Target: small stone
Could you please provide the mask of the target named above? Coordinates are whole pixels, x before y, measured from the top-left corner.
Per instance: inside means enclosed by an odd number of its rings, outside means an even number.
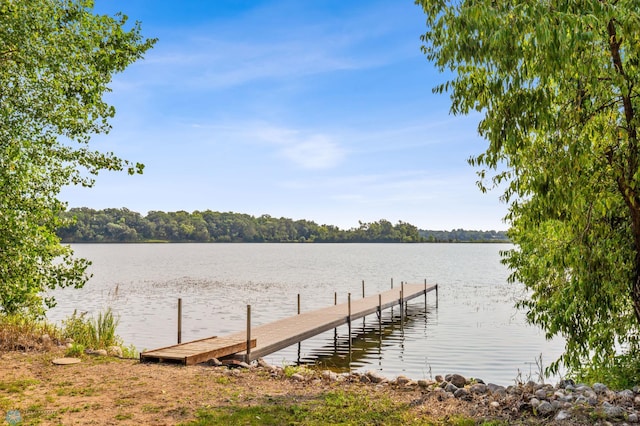
[[[382,376],[377,372],[373,370],[369,370],[366,374],[370,381],[377,384],[380,383],[385,382],[388,380],[386,378]]]
[[[553,412],[554,412],[554,408],[550,402],[546,401],[542,401],[538,407],[537,406],[537,411],[540,415],[545,416]]]
[[[440,383],[444,382],[444,379],[442,375],[436,375],[435,377],[435,381],[438,383]]]
[[[273,370],[274,368],[272,365],[267,362],[262,358],[259,358],[257,361],[258,366],[265,369],[269,370]]]
[[[446,383],[448,384],[444,387],[445,391],[449,392],[454,393],[459,389],[457,386],[452,383]]]
[[[477,383],[475,384],[470,386],[469,390],[473,393],[481,395],[486,394],[488,391],[488,386],[482,383]]]
[[[108,356],[108,354],[106,350],[104,349],[99,349],[97,350],[96,350],[91,353],[92,355],[101,356]]]
[[[634,392],[632,390],[626,389],[628,390],[623,390],[617,393],[617,396],[623,400],[629,402],[633,400],[635,396]]]
[[[532,408],[537,408],[541,403],[542,402],[538,399],[534,397],[535,398],[531,398],[529,402]]]
[[[580,395],[575,398],[575,403],[578,404],[589,404],[589,403],[586,397],[582,395]]]
[[[291,375],[291,379],[295,381],[302,382],[306,381],[305,380],[305,378],[302,374],[296,373],[295,373]]]
[[[121,347],[117,346],[113,345],[115,346],[110,346],[107,350],[108,355],[111,356],[121,358],[123,357],[123,352]]]
[[[337,381],[339,376],[338,375],[338,374],[332,371],[328,370],[324,370],[323,372],[322,370],[321,376],[325,379],[332,381]]]
[[[601,383],[595,383],[592,388],[597,394],[604,393],[608,390],[608,387],[605,385]]]
[[[637,385],[632,388],[633,392],[637,394],[638,393],[640,393],[640,385]]]
[[[603,409],[605,416],[609,419],[621,419],[625,417],[626,412],[622,407],[609,405],[610,406],[606,406],[605,407],[603,403]]]
[[[434,383],[435,382],[424,380],[425,379],[421,379],[417,381],[419,387],[420,386],[422,388],[426,388],[433,385]]]
[[[371,383],[371,379],[367,376],[365,375],[363,375],[359,377],[359,381],[362,383]]]
[[[536,398],[540,399],[544,399],[547,397],[547,393],[545,389],[538,389],[535,393]]]
[[[449,374],[447,381],[459,388],[465,387],[466,381],[467,383],[466,378],[461,375],[457,374],[451,374],[450,376]]]
[[[640,396],[636,396],[634,399],[634,404],[636,405],[640,405]]]
[[[40,338],[40,343],[41,343],[46,346],[50,346],[52,344],[52,340],[50,336],[47,334],[43,334]]]
[[[558,412],[554,419],[556,421],[562,421],[569,420],[571,417],[571,415],[569,411],[565,410],[562,410]]]
[[[628,415],[627,421],[630,423],[638,423],[639,419],[637,414],[636,413],[632,413]]]
[[[493,401],[489,403],[490,407],[496,409],[500,407],[500,403],[496,401]]]
[[[561,380],[559,383],[559,387],[562,388],[566,389],[568,386],[575,387],[575,382],[571,379],[567,379],[565,380]]]
[[[454,397],[464,400],[470,400],[472,399],[470,394],[467,390],[463,388],[458,388],[454,393]]]
[[[408,377],[404,376],[398,376],[396,379],[396,384],[399,385],[405,385],[411,382],[411,381]]]
[[[488,386],[487,387],[491,393],[494,393],[499,390],[503,391],[507,390],[502,386],[491,383],[490,383],[486,385]]]
[[[63,343],[66,345],[74,343],[74,340],[71,338],[66,338]]]
[[[212,358],[207,361],[207,365],[214,367],[219,367],[223,365],[221,361],[216,358]]]

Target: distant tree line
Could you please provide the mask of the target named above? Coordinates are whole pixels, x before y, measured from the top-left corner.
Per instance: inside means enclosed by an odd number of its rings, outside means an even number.
[[[506,240],[504,233],[456,230],[451,232],[443,231],[421,231],[416,226],[400,221],[395,225],[384,219],[369,223],[359,222],[359,227],[344,230],[332,225],[319,225],[313,221],[271,217],[267,215],[256,217],[251,215],[231,212],[197,211],[191,213],[184,211],[171,212],[151,211],[145,216],[125,208],[97,210],[86,208],[73,208],[62,214],[67,218],[73,218],[72,224],[58,229],[58,236],[66,243],[96,242],[228,242],[327,242],[344,243],[355,242],[388,243],[488,241]]]
[[[509,242],[509,239],[505,231],[497,231],[493,230],[489,231],[480,231],[472,230],[457,229],[450,231],[444,231],[422,230],[419,231],[420,236],[426,240],[426,242],[505,242]]]
[[[66,217],[74,219],[73,224],[58,229],[58,235],[65,243],[78,242],[150,242],[154,241],[173,242],[374,242],[424,242],[417,227],[404,222],[399,222],[394,225],[385,219],[370,223],[360,223],[358,228],[343,230],[331,225],[319,225],[312,221],[273,217],[266,215],[255,217],[250,215],[230,212],[198,211],[191,213],[184,211],[171,212],[151,211],[145,216],[125,208],[97,210],[86,208],[73,208],[62,214]]]

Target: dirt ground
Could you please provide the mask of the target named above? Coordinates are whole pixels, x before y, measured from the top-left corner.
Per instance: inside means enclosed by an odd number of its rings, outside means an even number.
[[[491,406],[490,401],[466,401],[455,398],[444,399],[437,397],[437,393],[416,384],[402,385],[394,382],[382,384],[363,383],[354,375],[340,381],[326,377],[319,371],[302,371],[303,381],[279,369],[278,373],[265,368],[240,368],[212,367],[207,365],[185,366],[166,364],[141,363],[137,360],[102,357],[84,356],[81,363],[61,366],[52,364],[52,360],[64,356],[61,351],[47,352],[0,352],[0,424],[11,424],[12,416],[19,414],[22,424],[105,425],[172,425],[195,420],[199,410],[221,407],[247,407],[264,404],[266,400],[307,401],[333,390],[364,393],[373,400],[384,397],[409,407],[411,418],[418,419],[421,424],[479,424],[490,419],[493,425],[520,424],[554,424],[551,419],[533,418],[514,405],[503,404]]]
[[[455,413],[478,414],[473,408],[458,401],[450,401],[445,404],[415,404],[424,396],[418,387],[397,390],[392,385],[381,386],[346,381],[338,382],[321,378],[317,372],[314,377],[304,381],[298,381],[284,374],[274,377],[266,369],[228,369],[224,367],[184,366],[165,364],[142,364],[135,360],[123,360],[114,358],[86,357],[79,364],[60,366],[52,364],[53,358],[62,357],[61,353],[33,353],[9,352],[0,354],[0,422],[17,410],[24,424],[63,424],[130,425],[137,424],[170,425],[193,420],[198,409],[223,406],[232,404],[249,406],[263,401],[265,396],[277,397],[285,396],[290,400],[309,398],[332,389],[355,389],[377,395],[384,393],[395,400],[415,405],[416,415],[438,418]]]

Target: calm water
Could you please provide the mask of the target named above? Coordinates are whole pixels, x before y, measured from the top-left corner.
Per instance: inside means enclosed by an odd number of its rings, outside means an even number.
[[[541,331],[525,324],[524,316],[513,307],[515,298],[523,292],[522,287],[505,282],[509,271],[500,263],[499,251],[511,246],[494,244],[94,244],[73,246],[76,254],[92,260],[93,279],[81,290],[68,289],[54,292],[59,304],[49,314],[50,320],[59,321],[77,310],[92,315],[110,306],[120,317],[119,333],[127,344],[133,344],[140,350],[170,345],[176,342],[177,298],[183,298],[183,341],[244,330],[246,323],[246,304],[252,304],[252,322],[256,325],[296,314],[298,292],[303,311],[332,305],[337,291],[339,302],[345,302],[349,292],[355,297],[361,296],[363,279],[368,295],[390,288],[392,278],[397,288],[401,281],[439,283],[439,304],[436,310],[434,293],[429,293],[426,312],[423,297],[409,303],[409,317],[401,325],[398,308],[385,312],[382,319],[382,339],[376,315],[354,322],[352,352],[349,357],[347,326],[326,333],[271,355],[266,360],[277,365],[301,362],[322,364],[339,371],[347,371],[350,357],[352,370],[364,371],[374,369],[391,378],[401,374],[417,379],[453,372],[502,384],[512,384],[516,376],[538,378],[536,361],[541,356],[545,366],[562,353],[563,341],[546,341]]]

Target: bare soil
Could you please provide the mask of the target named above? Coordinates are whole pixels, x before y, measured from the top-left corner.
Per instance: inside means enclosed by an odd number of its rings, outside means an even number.
[[[361,383],[356,375],[340,381],[325,378],[318,372],[307,373],[306,380],[300,381],[282,372],[274,373],[264,368],[232,369],[202,365],[194,366],[183,366],[167,364],[142,364],[136,360],[86,356],[79,364],[59,366],[52,363],[52,359],[64,356],[61,351],[48,352],[0,352],[0,423],[10,410],[19,410],[24,424],[105,425],[171,425],[194,420],[199,409],[230,406],[249,406],[262,404],[266,397],[284,397],[291,401],[315,397],[334,389],[367,393],[374,397],[385,396],[408,406],[413,418],[424,424],[449,424],[449,419],[467,417],[481,423],[488,419],[497,420],[496,424],[532,424],[549,423],[521,413],[518,408],[504,405],[491,407],[488,402],[466,401],[453,398],[441,400],[432,392],[415,384],[411,385]]]

